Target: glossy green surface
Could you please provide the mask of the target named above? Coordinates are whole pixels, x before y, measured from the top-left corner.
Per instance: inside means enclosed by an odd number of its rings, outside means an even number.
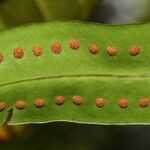
[[[7,115],[8,108],[14,108],[13,115],[10,124],[39,123],[64,120],[73,122],[97,124],[143,124],[150,123],[150,119],[149,117],[150,111],[149,107],[144,108],[138,107],[138,100],[142,97],[150,97],[150,55],[149,51],[150,47],[149,43],[150,31],[150,24],[115,26],[74,22],[50,22],[48,23],[31,25],[8,30],[4,31],[0,33],[0,52],[2,52],[4,56],[4,60],[0,65],[0,99],[7,103],[7,109],[1,112],[0,113],[0,124],[4,121]],[[61,54],[55,54],[51,51],[50,46],[55,40],[61,43],[63,48]],[[22,47],[25,51],[25,56],[21,59],[15,59],[12,54],[12,52],[15,47]],[[138,44],[141,48],[141,53],[135,57],[128,54],[128,48],[134,44]],[[87,46],[88,44],[94,42],[101,48],[100,53],[94,55],[89,52]],[[79,39],[81,43],[81,47],[77,50],[74,50],[69,47],[68,41],[73,38]],[[123,97],[127,98],[129,100],[129,104],[128,108],[122,109],[117,106],[118,99]],[[83,104],[79,106],[73,105],[71,98],[74,95],[79,95],[83,96],[84,100]],[[118,47],[118,54],[114,57],[107,55],[106,48],[111,45]],[[24,99],[27,103],[27,107],[23,110],[17,110],[15,107],[15,102],[19,99]],[[63,95],[67,97],[63,106],[59,106],[54,103],[54,97],[58,95]],[[38,45],[43,46],[43,54],[38,57],[34,56],[32,52],[32,47]],[[36,98],[44,98],[47,104],[42,108],[35,108],[33,104]],[[106,106],[103,108],[98,108],[95,104],[95,99],[98,97],[104,97],[106,100]]]

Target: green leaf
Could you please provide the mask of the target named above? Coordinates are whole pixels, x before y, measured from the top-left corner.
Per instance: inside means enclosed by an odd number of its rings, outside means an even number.
[[[6,109],[0,112],[0,123],[2,124],[6,118],[9,109],[13,107],[13,113],[9,124],[17,124],[38,123],[58,121],[64,121],[95,124],[146,124],[150,123],[150,111],[149,107],[139,107],[138,100],[143,97],[150,97],[150,54],[149,50],[150,24],[129,25],[115,26],[110,26],[98,24],[83,23],[77,22],[49,22],[51,23],[35,24],[28,26],[24,26],[0,32],[0,51],[3,55],[4,59],[0,65],[0,100],[6,103]],[[128,48],[134,44],[140,45],[141,52],[135,56],[131,56],[128,52]],[[51,44],[57,41],[62,44],[62,52],[57,54],[53,53],[51,49]],[[24,57],[20,59],[15,58],[13,55],[13,50],[17,47],[22,47],[24,50]],[[68,43],[70,39],[76,39],[80,40],[81,45],[78,50],[71,49]],[[96,43],[100,48],[100,52],[96,54],[89,53],[88,46],[91,43]],[[116,46],[118,50],[117,56],[109,56],[106,51],[107,46]],[[21,99],[27,102],[27,107],[22,110],[17,109],[15,106],[16,101]],[[44,49],[42,55],[37,57],[33,54],[32,50],[33,46],[40,46]],[[117,101],[121,98],[128,98],[129,104],[127,108],[120,108]],[[95,101],[97,97],[102,97],[106,99],[106,105],[101,108],[96,106]],[[83,97],[83,104],[79,105],[75,105],[72,101],[73,95],[79,95]],[[59,106],[54,102],[55,96],[62,95],[66,97],[64,104]],[[34,105],[34,101],[38,98],[43,98],[45,101],[45,106],[41,108],[36,108]]]
[[[42,0],[5,0],[0,3],[0,20],[3,20],[3,25],[4,23],[5,27],[14,26],[22,24],[34,22],[38,22],[56,19],[82,19],[82,20],[86,19],[90,16],[92,11],[98,2],[98,0],[76,0],[72,1],[68,0]],[[0,29],[2,29],[1,27],[0,25]]]
[[[6,26],[13,26],[26,23],[34,22],[43,21],[42,17],[40,13],[33,0],[5,0],[5,1],[0,3],[0,15],[3,20],[4,21]]]
[[[76,0],[72,1],[68,0],[50,0],[52,1],[46,0],[35,0],[36,3],[38,7],[41,12],[42,15],[45,20],[60,19],[64,18],[67,19],[73,19],[71,18],[78,19],[86,19],[90,16],[92,11],[94,7],[97,3],[97,0]]]
[[[4,29],[5,27],[5,25],[2,19],[1,18],[0,16],[0,29]]]

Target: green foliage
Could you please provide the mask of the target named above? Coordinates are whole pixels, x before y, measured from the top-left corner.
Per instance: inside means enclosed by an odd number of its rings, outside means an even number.
[[[128,124],[132,123],[137,124],[141,123],[143,124],[150,123],[149,115],[150,111],[149,107],[143,108],[138,105],[139,98],[144,97],[150,97],[150,85],[149,74],[150,58],[149,51],[150,47],[149,43],[150,31],[150,24],[133,25],[113,26],[74,22],[49,22],[51,23],[35,24],[28,26],[24,26],[0,32],[0,51],[4,56],[4,60],[0,65],[0,99],[6,103],[7,107],[5,110],[0,112],[0,123],[2,124],[6,118],[9,109],[13,107],[13,113],[10,124],[16,124],[39,123],[65,120],[63,121],[96,124]],[[128,48],[135,43],[139,45],[141,49],[140,55],[135,56],[128,55]],[[17,59],[13,57],[13,49],[17,47],[23,47],[25,54],[22,59]],[[60,42],[62,45],[62,52],[58,54],[54,54],[51,50],[50,45],[56,41]],[[69,47],[68,41],[73,38],[80,40],[81,46],[78,50],[74,50]],[[89,43],[95,42],[100,48],[100,52],[94,55],[90,53],[87,47]],[[19,110],[15,108],[15,104],[18,99],[24,99],[27,103],[27,107],[23,110]],[[33,56],[32,47],[37,45],[43,47],[43,53],[40,57]],[[117,105],[118,99],[123,97],[127,98],[129,101],[129,106],[126,108],[121,108]],[[107,46],[109,46],[112,45],[118,48],[118,54],[115,56],[109,56],[106,51]],[[106,106],[102,108],[97,107],[94,100],[98,97],[104,97],[106,100]],[[58,95],[62,95],[66,97],[64,105],[59,106],[54,103],[54,98]],[[83,96],[83,104],[78,106],[72,103],[72,96],[79,95]],[[36,98],[44,98],[46,103],[45,107],[37,108],[33,105]]]
[[[3,21],[6,25],[6,26],[10,26],[15,25],[22,24],[30,22],[38,21],[42,21],[42,18],[38,9],[36,6],[34,1],[32,0],[7,0],[5,1],[0,3],[0,14]]]
[[[66,18],[67,19],[73,19],[71,18],[78,19],[86,19],[91,13],[91,12],[95,5],[97,1],[98,0],[73,0],[75,1],[67,0],[50,0],[52,1],[46,0],[35,0],[35,1],[45,20],[58,19]]]
[[[26,23],[44,21],[56,19],[81,19],[83,20],[88,18],[91,13],[91,12],[97,3],[98,0],[5,0],[0,3],[0,15],[1,19],[7,28],[7,26],[13,26],[22,24]]]
[[[141,1],[138,2],[137,0],[137,5],[138,3],[137,7],[138,6],[137,8],[135,4],[135,7],[138,9],[135,10],[135,14],[137,14],[137,15],[136,19],[143,22],[148,22],[150,19],[150,1],[148,0],[142,0],[144,1],[139,2]]]

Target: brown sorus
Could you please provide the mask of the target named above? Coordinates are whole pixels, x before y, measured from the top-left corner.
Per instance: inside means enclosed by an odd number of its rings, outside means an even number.
[[[136,56],[136,55],[140,53],[140,47],[137,45],[131,45],[133,46],[129,47],[128,51],[130,55]]]
[[[6,104],[4,102],[0,102],[0,111],[2,111],[6,108]]]
[[[25,101],[23,100],[18,100],[16,103],[16,108],[19,109],[24,109],[26,106],[27,105]]]
[[[34,105],[37,107],[43,107],[45,104],[45,100],[41,98],[37,98],[39,99],[36,99]]]
[[[62,49],[62,47],[60,43],[58,42],[54,42],[51,46],[52,51],[57,54],[58,53],[60,53]]]
[[[93,54],[97,54],[99,52],[99,48],[96,44],[92,43],[88,45],[88,47],[89,51]]]
[[[19,47],[17,48],[15,48],[13,52],[14,57],[19,59],[23,57],[24,56],[24,52],[23,48]]]
[[[3,54],[1,52],[0,55],[0,64],[4,59]]]
[[[104,107],[106,103],[106,100],[103,98],[100,97],[96,98],[96,105],[99,107]]]
[[[83,97],[78,95],[76,95],[72,97],[72,100],[74,104],[79,105],[83,103]]]
[[[39,46],[35,47],[34,46],[32,50],[34,55],[36,56],[40,56],[42,53],[42,48]]]
[[[56,96],[55,99],[55,103],[59,105],[62,105],[63,104],[65,100],[65,96]]]
[[[125,98],[121,98],[118,102],[119,107],[124,108],[128,107],[128,100]]]
[[[79,49],[80,45],[80,41],[76,39],[73,39],[69,41],[69,44],[70,48],[75,49]]]
[[[115,56],[117,53],[117,48],[112,46],[108,46],[110,47],[107,47],[107,53],[111,56]]]
[[[143,98],[141,98],[138,102],[139,106],[143,107],[147,107],[149,104],[149,99],[145,97]]]

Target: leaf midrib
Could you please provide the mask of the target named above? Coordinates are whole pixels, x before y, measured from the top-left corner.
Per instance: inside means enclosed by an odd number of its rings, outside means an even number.
[[[150,78],[150,74],[133,75],[123,74],[124,75],[119,74],[121,75],[113,74],[76,74],[74,75],[68,75],[52,76],[46,76],[33,78],[29,78],[15,81],[8,82],[1,84],[0,83],[0,87],[2,87],[16,84],[23,83],[38,81],[44,80],[55,79],[71,78],[99,78],[103,77],[114,78],[121,78],[119,79],[124,78],[137,79],[137,78],[139,79]]]

